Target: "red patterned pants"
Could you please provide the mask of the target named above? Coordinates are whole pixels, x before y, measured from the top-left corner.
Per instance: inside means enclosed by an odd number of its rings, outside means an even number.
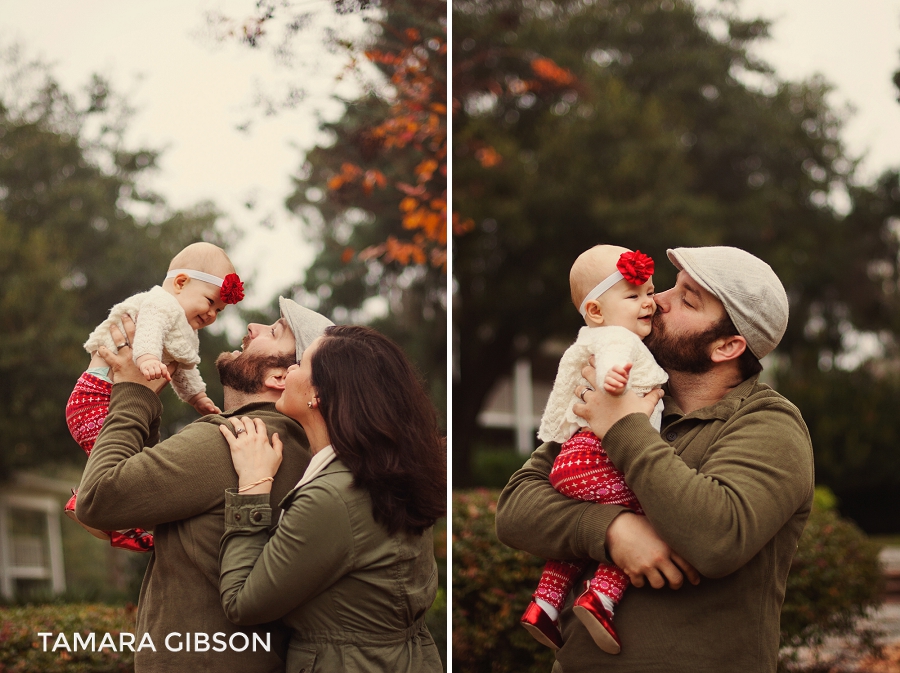
[[[66,419],[70,432],[75,440],[89,457],[109,410],[112,384],[85,371],[78,380],[66,406]]]
[[[555,460],[549,476],[550,482],[558,492],[571,498],[596,503],[622,505],[638,513],[644,513],[634,494],[625,482],[623,473],[615,467],[602,447],[600,439],[590,431],[581,431],[574,435],[562,445],[560,453]],[[578,578],[587,566],[589,562],[573,562],[548,559],[537,589],[533,596],[541,599],[560,610]],[[610,598],[614,603],[618,603],[629,584],[629,578],[622,569],[612,563],[600,563],[590,583],[592,589]]]
[[[112,384],[96,376],[86,372],[81,375],[75,386],[66,406],[66,418],[67,424],[74,439],[89,457],[108,413],[111,395]],[[138,528],[119,531],[107,531],[112,546],[133,551],[150,551],[153,547],[153,534]],[[70,502],[73,507],[77,494],[73,496]]]

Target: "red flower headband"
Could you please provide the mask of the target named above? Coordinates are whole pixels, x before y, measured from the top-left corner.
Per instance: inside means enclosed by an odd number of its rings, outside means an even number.
[[[641,285],[647,281],[652,275],[654,271],[654,261],[647,255],[637,250],[633,252],[626,252],[621,255],[616,265],[618,270],[626,281],[634,285]]]
[[[244,298],[243,284],[239,277],[236,273],[230,273],[223,279],[211,274],[191,269],[180,269],[170,269],[165,278],[172,278],[180,274],[184,274],[191,278],[203,281],[220,287],[220,297],[225,304],[236,304]]]
[[[651,257],[637,250],[635,251],[622,253],[616,265],[618,269],[591,290],[585,297],[579,309],[581,314],[585,315],[586,307],[588,302],[600,296],[618,282],[623,279],[634,285],[642,285],[652,276],[654,269],[654,263]]]
[[[243,284],[239,277],[236,273],[227,274],[223,281],[221,287],[220,295],[223,302],[227,304],[236,304],[244,298]],[[652,268],[652,260],[651,265]]]

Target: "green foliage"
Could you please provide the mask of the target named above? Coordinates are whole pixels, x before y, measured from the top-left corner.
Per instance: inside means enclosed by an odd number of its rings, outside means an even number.
[[[510,477],[514,472],[522,467],[525,462],[526,458],[518,453],[514,448],[490,448],[478,445],[473,455],[472,472],[473,483],[478,487],[495,488],[503,488],[508,482]]]
[[[75,652],[74,633],[80,634],[83,639],[93,632],[97,648],[105,633],[110,633],[118,651],[120,632],[135,633],[135,610],[133,606],[119,607],[92,604],[48,605],[16,607],[0,607],[0,671],[15,673],[124,673],[133,671],[133,652],[116,652],[107,647],[100,651],[85,651],[81,646]],[[54,653],[52,649],[60,632],[64,635],[72,652],[59,647]],[[42,632],[53,633],[47,640],[47,650],[45,653],[42,639],[37,635]]]
[[[160,197],[143,188],[143,174],[155,167],[156,152],[144,149],[130,150],[121,141],[127,109],[102,79],[94,78],[83,95],[65,93],[43,67],[23,65],[14,59],[0,64],[0,70],[11,71],[25,81],[40,79],[28,86],[4,89],[0,97],[0,238],[4,243],[0,252],[0,315],[0,377],[5,382],[0,391],[0,480],[9,469],[33,466],[56,460],[78,462],[84,457],[70,437],[64,421],[64,408],[72,387],[90,358],[80,345],[116,302],[161,282],[171,257],[186,244],[200,239],[224,243],[214,230],[217,213],[207,204],[188,212],[171,212]],[[166,399],[168,430],[197,415],[174,398]],[[201,370],[208,381],[216,381],[209,344],[217,340],[204,332]],[[153,214],[138,218],[136,211]]]
[[[553,659],[552,652],[537,643],[518,624],[519,617],[527,604],[543,566],[543,560],[505,546],[496,539],[495,524],[497,490],[456,491],[453,496],[453,661],[459,671],[493,673],[549,670]],[[782,640],[787,656],[797,647],[821,642],[825,636],[853,634],[857,620],[878,603],[882,582],[878,559],[878,545],[870,541],[852,524],[838,517],[833,509],[834,495],[819,487],[816,494],[816,506],[800,539],[798,552],[792,566],[781,620]]]
[[[840,139],[843,118],[827,104],[828,85],[820,80],[783,82],[751,54],[756,42],[768,34],[766,22],[738,20],[724,5],[708,15],[687,1],[602,0],[595,2],[512,0],[490,2],[454,2],[453,24],[454,82],[454,211],[474,220],[475,228],[454,238],[454,321],[459,340],[459,376],[454,393],[454,481],[464,485],[471,476],[471,448],[479,437],[476,419],[494,382],[510,371],[517,357],[535,357],[549,338],[573,339],[580,321],[569,300],[568,269],[578,254],[595,243],[614,243],[647,252],[657,259],[656,286],[670,288],[676,270],[664,260],[666,247],[730,244],[769,261],[784,283],[791,301],[791,320],[780,350],[786,376],[801,377],[835,363],[850,329],[900,332],[897,285],[898,238],[890,230],[900,213],[900,188],[896,173],[888,172],[871,185],[856,186],[853,157],[847,156]],[[537,57],[551,60],[571,76],[549,80],[539,74]],[[850,211],[844,217],[829,206],[831,195],[848,194]]]
[[[802,377],[786,375],[778,386],[779,391],[798,406],[809,428],[814,448],[816,480],[836,492],[841,502],[840,510],[843,515],[851,518],[869,533],[900,531],[900,511],[893,505],[900,482],[900,425],[897,421],[897,400],[900,395],[900,379],[894,374],[882,371],[879,362],[872,368],[861,368],[851,372],[836,370],[810,373]]]
[[[452,609],[454,669],[468,673],[518,673],[526,671],[549,671],[553,661],[552,651],[536,642],[518,623],[522,611],[528,603],[543,566],[543,560],[500,544],[495,535],[496,491],[478,490],[453,493],[453,594]]]
[[[834,495],[825,487],[817,487],[813,510],[799,542],[797,553],[792,563],[781,618],[781,632],[782,644],[790,648],[818,645],[828,636],[850,636],[856,633],[856,623],[869,609],[879,606],[884,580],[878,560],[880,545],[870,540],[852,523],[839,517],[833,508],[836,502]]]
[[[341,119],[321,125],[333,141],[317,146],[308,152],[303,166],[294,178],[295,189],[286,204],[309,223],[309,237],[320,249],[300,289],[301,299],[339,322],[354,322],[364,318],[360,310],[368,300],[378,297],[387,314],[370,324],[398,342],[422,372],[438,410],[446,409],[447,276],[443,268],[431,264],[409,265],[385,255],[359,253],[382,248],[388,239],[410,240],[412,233],[404,227],[399,205],[405,194],[398,185],[416,192],[416,168],[440,148],[423,147],[414,142],[392,146],[373,135],[372,130],[393,119],[392,103],[379,93],[377,87],[347,104]],[[385,13],[381,22],[372,22],[372,35],[365,50],[398,53],[407,46],[403,36],[414,30],[421,36],[417,48],[427,69],[423,74],[432,84],[436,104],[446,104],[446,51],[439,46],[445,44],[447,3],[443,0],[392,0],[380,4]],[[383,188],[351,184],[334,189],[332,180],[344,173],[344,165],[378,171],[387,179]],[[434,180],[446,182],[445,174]],[[378,66],[389,77],[388,68]],[[440,122],[446,128],[444,115]]]

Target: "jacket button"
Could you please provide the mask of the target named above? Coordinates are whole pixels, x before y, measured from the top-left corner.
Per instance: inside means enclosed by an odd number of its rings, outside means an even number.
[[[241,515],[240,513],[236,513],[234,517],[236,522],[241,520]]]
[[[678,438],[678,433],[674,431],[671,431],[666,434],[666,440],[669,441],[673,441]]]
[[[261,513],[257,511],[254,511],[251,516],[253,521],[257,522],[261,521],[262,517]]]

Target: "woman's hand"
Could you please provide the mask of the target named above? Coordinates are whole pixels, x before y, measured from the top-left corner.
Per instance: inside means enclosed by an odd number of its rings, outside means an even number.
[[[133,360],[131,345],[134,338],[136,329],[134,321],[126,314],[121,320],[127,334],[123,335],[116,325],[110,327],[110,334],[119,351],[115,353],[102,345],[98,350],[98,354],[110,368],[110,375],[114,384],[125,382],[131,382],[141,384],[158,394],[169,381],[165,378],[156,379],[148,381]],[[177,363],[171,363],[166,370],[170,378],[176,367]]]
[[[235,428],[235,434],[224,424],[218,427],[230,445],[233,464],[239,477],[239,489],[261,480],[273,477],[281,464],[283,446],[276,432],[272,436],[271,445],[268,438],[265,424],[261,419],[244,418],[230,420]],[[240,493],[247,494],[269,493],[271,489],[271,481],[264,481]]]

